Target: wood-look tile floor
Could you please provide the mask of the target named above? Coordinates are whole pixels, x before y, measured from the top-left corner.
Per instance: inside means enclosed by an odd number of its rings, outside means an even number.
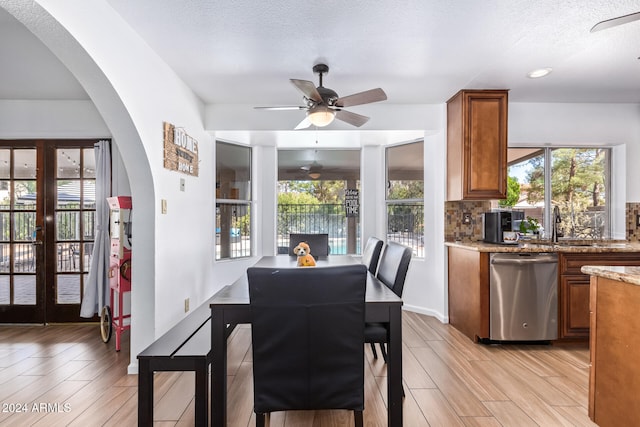
[[[406,394],[404,405],[404,426],[594,426],[587,416],[589,353],[586,345],[556,346],[492,345],[475,344],[452,327],[428,316],[404,311],[403,320],[404,387]],[[101,342],[98,325],[0,326],[0,426],[120,426],[135,426],[137,422],[137,376],[126,374],[129,360],[128,332],[123,335],[124,346],[121,352],[115,353],[114,338],[108,345]],[[249,326],[240,325],[229,338],[228,375],[229,409],[228,418],[230,426],[252,426],[255,422],[252,412],[252,372]],[[194,425],[193,373],[157,373],[155,379],[155,425],[160,426],[189,426]],[[365,426],[386,426],[386,369],[381,359],[375,361],[366,347]],[[331,427],[352,425],[352,414],[346,411],[273,413],[270,426]]]

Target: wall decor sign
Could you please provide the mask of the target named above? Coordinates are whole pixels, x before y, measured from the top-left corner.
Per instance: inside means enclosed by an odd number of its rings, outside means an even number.
[[[192,137],[187,134],[182,128],[178,128],[168,122],[163,122],[164,156],[164,168],[177,171],[193,176],[198,176],[198,142]]]
[[[345,209],[346,217],[357,217],[359,214],[359,189],[345,189]]]

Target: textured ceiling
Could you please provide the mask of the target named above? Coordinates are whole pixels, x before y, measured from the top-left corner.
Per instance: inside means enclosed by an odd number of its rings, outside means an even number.
[[[380,86],[388,93],[388,102],[395,104],[442,103],[461,88],[509,88],[511,102],[640,102],[640,21],[594,33],[588,31],[598,21],[639,11],[638,0],[577,1],[531,0],[416,0],[374,1],[368,0],[301,2],[297,0],[240,1],[204,0],[175,1],[143,0],[107,0],[113,7],[184,80],[204,102],[214,104],[295,105],[301,102],[299,93],[289,84],[289,77],[317,81],[311,70],[314,63],[325,62],[331,67],[324,84],[342,96]],[[22,26],[0,9],[0,54],[3,59],[0,71],[0,99],[83,99],[86,94],[60,62]],[[526,72],[539,67],[552,67],[555,71],[546,78],[533,80],[526,77]]]
[[[390,104],[442,103],[461,88],[509,88],[511,101],[578,102],[640,102],[640,21],[592,34],[589,29],[599,21],[640,10],[638,0],[577,1],[573,0],[493,0],[475,1],[428,0],[376,1],[366,0],[306,2],[288,0],[254,1],[191,0],[182,2],[149,0],[108,0],[111,4],[176,71],[206,103],[229,104],[296,104],[300,98],[289,82],[289,78],[317,80],[310,70],[315,63],[326,62],[331,68],[324,85],[344,95],[379,86],[387,92]],[[540,67],[553,67],[553,74],[543,79],[533,80],[526,77],[527,72]]]
[[[276,139],[278,146],[337,147],[359,147],[359,140],[406,141],[417,137],[366,130],[368,125],[381,123],[381,115],[373,113],[371,122],[355,133],[355,128],[333,124],[319,132],[288,132],[303,117],[302,112],[269,112],[259,118],[294,113],[281,131],[262,133],[250,106],[301,105],[301,94],[289,83],[290,78],[317,81],[311,66],[321,62],[331,66],[323,84],[343,96],[381,86],[389,96],[385,104],[396,112],[403,111],[403,104],[442,104],[461,88],[509,88],[510,102],[561,102],[640,103],[640,20],[593,34],[588,30],[599,21],[640,11],[639,0],[327,0],[316,2],[293,0],[229,0],[106,0],[173,69],[204,102],[250,117],[245,129],[253,134],[252,143]],[[22,25],[0,7],[0,99],[89,99],[80,84],[56,57]],[[286,162],[294,169],[309,162],[310,150],[297,150]],[[527,72],[539,67],[553,67],[552,74],[536,81],[526,77]],[[335,152],[327,152],[323,164],[341,167]],[[352,111],[368,114],[365,106],[357,106]],[[224,132],[216,132],[217,137],[225,138]]]

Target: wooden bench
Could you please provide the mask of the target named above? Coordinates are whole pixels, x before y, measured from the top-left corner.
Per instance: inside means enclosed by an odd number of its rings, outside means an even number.
[[[161,371],[195,371],[195,424],[206,426],[208,421],[209,381],[208,368],[212,361],[211,340],[211,312],[208,301],[201,305],[167,332],[150,345],[137,356],[139,363],[138,386],[138,426],[153,426],[153,401],[154,373]],[[227,325],[226,337],[233,331],[235,325]]]

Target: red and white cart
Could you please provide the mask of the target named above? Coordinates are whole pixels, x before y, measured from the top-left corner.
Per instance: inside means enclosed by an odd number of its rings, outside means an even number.
[[[120,196],[107,198],[110,209],[110,262],[108,275],[110,288],[110,304],[102,308],[101,315],[100,328],[103,342],[108,343],[114,329],[116,334],[116,351],[120,351],[122,332],[130,328],[130,323],[125,324],[124,319],[130,319],[131,314],[124,314],[124,294],[131,291],[131,218],[132,202],[130,196]],[[116,295],[117,293],[117,306],[114,305]]]

